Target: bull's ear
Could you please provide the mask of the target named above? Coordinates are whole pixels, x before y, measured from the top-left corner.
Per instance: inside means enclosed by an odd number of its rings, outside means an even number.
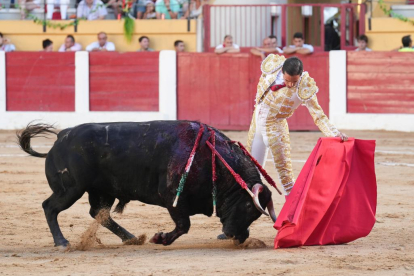
[[[264,210],[260,204],[259,197],[259,193],[263,191],[263,185],[259,183],[256,183],[252,188],[253,197],[252,197],[254,204],[259,211],[263,214],[267,216],[269,216],[269,214]]]

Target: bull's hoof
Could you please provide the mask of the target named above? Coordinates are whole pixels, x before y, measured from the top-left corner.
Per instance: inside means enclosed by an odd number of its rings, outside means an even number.
[[[69,242],[67,242],[67,243],[59,245],[55,245],[55,246],[59,251],[63,252],[67,252],[71,250],[71,246]]]
[[[162,232],[161,232],[154,234],[154,235],[150,240],[149,242],[151,243],[158,244],[162,244],[165,237],[165,234]]]
[[[225,240],[230,239],[223,233],[219,235],[218,234],[217,239],[221,240]]]
[[[141,235],[137,238],[138,237],[134,237],[130,239],[123,241],[123,244],[126,245],[140,245],[144,244],[147,238],[148,237],[144,234],[142,235]]]

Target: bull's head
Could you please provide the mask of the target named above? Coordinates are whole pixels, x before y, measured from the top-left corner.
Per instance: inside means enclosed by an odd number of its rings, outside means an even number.
[[[261,214],[270,215],[273,221],[276,222],[276,217],[271,196],[271,192],[265,185],[257,183],[253,186],[251,191],[247,192],[239,189],[239,193],[235,193],[230,197],[226,198],[226,202],[225,202],[221,212],[221,221],[223,225],[223,232],[228,237],[237,240],[242,243],[249,237],[249,233],[248,229],[252,222],[259,218]],[[262,206],[265,206],[270,214],[267,213]]]

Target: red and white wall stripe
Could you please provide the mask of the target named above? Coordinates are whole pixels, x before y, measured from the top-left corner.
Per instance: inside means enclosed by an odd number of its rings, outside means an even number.
[[[89,52],[76,52],[74,56],[74,79],[71,84],[70,75],[61,80],[67,84],[57,83],[55,79],[59,79],[59,72],[69,65],[56,66],[56,59],[49,65],[41,53],[8,53],[0,52],[0,129],[14,129],[23,127],[33,120],[39,120],[49,123],[55,123],[60,129],[88,122],[141,121],[156,120],[177,120],[176,85],[177,87],[176,66],[176,51],[162,51],[148,55],[136,53],[118,54],[112,58],[120,63],[123,71],[117,73],[112,65],[93,65]],[[12,59],[20,54],[36,56],[37,67],[30,68],[32,64],[15,68],[20,61],[10,65],[5,58]],[[145,73],[148,63],[156,63],[156,71],[149,76]],[[102,55],[101,59],[108,63],[108,55]],[[46,101],[51,101],[58,104],[42,105]],[[151,95],[145,95],[145,91],[150,91]],[[103,76],[99,77],[100,71],[104,71]],[[135,65],[146,59],[140,66]],[[104,89],[109,87],[111,93]],[[24,71],[27,67],[30,73]],[[15,74],[21,74],[16,79]],[[131,92],[125,95],[125,90]],[[143,82],[142,79],[151,79]],[[123,104],[129,101],[129,105]],[[49,81],[50,87],[46,85]],[[144,95],[140,94],[143,90]],[[138,81],[138,85],[134,84]]]

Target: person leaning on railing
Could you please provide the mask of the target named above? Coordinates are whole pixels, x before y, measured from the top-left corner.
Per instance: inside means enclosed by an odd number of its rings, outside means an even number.
[[[314,52],[314,49],[312,45],[303,43],[305,42],[303,34],[299,32],[298,32],[294,34],[292,42],[294,44],[283,48],[283,52],[286,54],[294,54],[294,53],[306,55]]]
[[[409,35],[402,37],[402,41],[403,47],[397,51],[401,52],[414,52],[414,50],[412,46],[412,40],[410,35]]]
[[[258,56],[259,56],[263,59],[265,59],[268,54],[272,52],[274,52],[277,50],[273,47],[272,42],[272,40],[268,37],[266,37],[263,41],[263,47],[253,48],[250,50],[251,54]]]
[[[77,10],[77,18],[80,19],[95,20],[99,19],[100,20],[104,19],[107,14],[107,11],[105,6],[102,1],[98,0],[82,0],[79,4]]]
[[[233,43],[233,37],[230,35],[226,35],[224,38],[223,44],[218,45],[215,49],[215,53],[217,54],[230,53],[238,53],[240,52],[240,48],[237,44]]]
[[[0,51],[9,52],[15,51],[15,47],[11,42],[9,39],[5,38],[4,37],[2,33],[0,33]]]
[[[98,41],[92,43],[86,47],[86,51],[90,52],[93,51],[115,51],[115,47],[114,43],[107,41],[107,35],[105,32],[101,32],[97,34],[98,40]]]
[[[44,53],[45,52],[52,52],[53,50],[53,43],[50,39],[46,39],[42,41],[42,45]]]
[[[263,47],[259,47],[251,49],[251,53],[254,55],[261,56],[262,60],[263,59],[269,54],[272,53],[283,54],[283,50],[280,49],[277,45],[277,37],[273,35],[272,35],[263,40]]]
[[[82,51],[82,46],[78,43],[75,42],[75,40],[74,36],[70,35],[68,35],[65,39],[65,40],[64,44],[62,44],[58,51],[61,52]]]
[[[372,51],[371,49],[367,47],[368,41],[368,37],[365,35],[360,35],[358,38],[358,48],[354,50],[357,51]]]

